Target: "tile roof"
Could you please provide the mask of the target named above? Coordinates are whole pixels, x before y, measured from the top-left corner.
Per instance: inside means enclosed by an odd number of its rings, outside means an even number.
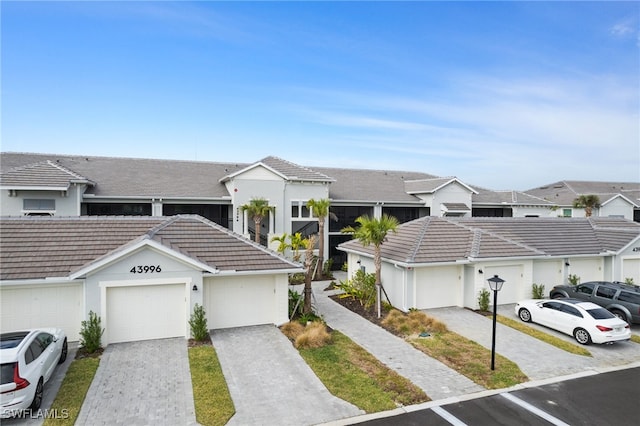
[[[619,251],[640,236],[640,224],[622,219],[604,218],[607,220],[578,218],[453,218],[423,217],[399,226],[397,232],[388,234],[387,240],[381,247],[383,259],[408,264],[419,264],[464,261],[470,259],[585,255],[597,255],[610,250]],[[373,247],[363,247],[359,241],[351,240],[340,245],[342,249],[373,255]]]
[[[35,163],[7,170],[3,169],[0,173],[0,186],[11,189],[26,188],[68,189],[73,182],[82,182],[91,185],[95,185],[90,180],[60,165],[48,160],[41,162]]]
[[[270,156],[263,159],[259,162],[279,172],[289,180],[317,181],[322,182],[333,182],[335,179],[324,174],[313,170],[309,168],[301,166],[274,156]]]
[[[602,203],[620,194],[625,196],[640,207],[640,183],[628,182],[611,182],[589,181],[568,181],[561,181],[545,185],[525,191],[526,193],[552,202],[556,204],[568,206],[572,205],[574,200],[581,195],[597,195]]]
[[[50,277],[65,277],[106,257],[115,255],[138,240],[151,239],[177,252],[222,271],[245,271],[297,269],[298,265],[285,259],[278,254],[240,236],[216,224],[196,215],[179,215],[170,217],[143,217],[139,216],[113,217],[84,216],[78,217],[42,217],[0,218],[0,279],[4,280],[45,278]]]
[[[353,201],[369,203],[384,202],[407,203],[413,203],[424,205],[418,198],[405,192],[405,181],[410,180],[435,178],[435,176],[419,172],[385,170],[365,169],[354,169],[314,167],[316,171],[333,177],[335,181],[329,187],[329,196],[332,201]]]
[[[485,205],[493,205],[497,204],[516,205],[541,206],[545,206],[549,207],[555,204],[553,202],[539,198],[533,195],[518,191],[494,191],[482,188],[475,187],[477,193],[472,195],[473,204],[478,206]]]
[[[17,167],[22,167],[49,160],[53,163],[79,174],[96,183],[93,188],[89,188],[86,194],[111,197],[182,198],[192,199],[229,197],[225,185],[219,182],[220,177],[246,167],[247,164],[203,162],[191,161],[79,156],[42,154],[3,153],[0,157],[3,173]]]

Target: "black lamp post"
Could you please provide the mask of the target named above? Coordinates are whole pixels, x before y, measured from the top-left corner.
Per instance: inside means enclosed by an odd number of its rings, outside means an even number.
[[[492,342],[491,365],[491,370],[495,370],[495,346],[496,328],[497,306],[497,293],[500,291],[505,280],[501,279],[498,275],[494,275],[493,277],[488,279],[490,289],[494,292],[493,315],[493,321]]]

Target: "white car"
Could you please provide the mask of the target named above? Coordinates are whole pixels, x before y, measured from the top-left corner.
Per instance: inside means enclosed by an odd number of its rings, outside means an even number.
[[[599,344],[629,340],[631,336],[630,326],[607,310],[593,303],[569,298],[565,299],[541,300],[528,300],[517,303],[515,307],[515,313],[523,322],[534,322],[572,336],[581,344],[586,345],[593,342]]]
[[[19,416],[29,409],[38,410],[42,402],[44,385],[51,377],[57,365],[64,362],[67,356],[67,339],[63,330],[55,328],[43,328],[23,331],[2,333],[0,337],[0,352],[1,372],[0,395],[0,418]]]

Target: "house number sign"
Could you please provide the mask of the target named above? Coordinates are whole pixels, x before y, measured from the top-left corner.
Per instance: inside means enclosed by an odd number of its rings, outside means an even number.
[[[132,267],[129,272],[135,274],[153,273],[157,273],[161,272],[161,266],[159,265],[138,265],[133,267]]]

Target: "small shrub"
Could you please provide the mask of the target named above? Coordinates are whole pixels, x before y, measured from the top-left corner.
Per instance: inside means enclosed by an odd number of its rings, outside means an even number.
[[[479,310],[483,311],[487,311],[489,310],[490,300],[490,291],[485,288],[483,288],[479,293],[478,298],[478,302]]]
[[[288,279],[290,285],[296,285],[303,284],[305,281],[305,274],[303,273],[295,273],[290,275],[289,275]]]
[[[303,302],[303,295],[289,288],[288,294],[289,318],[293,318],[298,315],[301,315],[304,307]]]
[[[447,331],[446,325],[440,321],[434,318],[429,316],[423,312],[416,310],[411,310],[407,315],[396,309],[394,309],[386,316],[382,322],[384,327],[406,336],[413,334],[418,334],[423,332],[438,333],[442,333]]]
[[[189,322],[191,334],[195,340],[201,342],[207,339],[209,335],[207,323],[206,314],[203,306],[196,303],[194,307],[194,311],[190,318]]]
[[[364,308],[369,309],[375,304],[376,296],[375,274],[368,274],[361,270],[357,270],[352,279],[348,279],[345,281],[341,281],[338,287],[340,289],[345,293],[339,297],[351,297],[359,301]]]
[[[332,279],[333,277],[332,271],[333,263],[333,259],[329,259],[324,262],[323,269],[323,276],[326,278]]]
[[[89,321],[81,321],[80,340],[80,345],[86,353],[92,354],[101,348],[101,338],[105,330],[101,326],[101,318],[91,311],[89,313]]]
[[[331,339],[331,337],[324,323],[318,321],[309,323],[304,329],[304,331],[295,338],[294,345],[297,348],[317,348],[322,347],[329,343]]]
[[[348,263],[346,262],[344,262],[341,268],[342,271],[344,272],[348,272]]]
[[[630,285],[634,285],[634,281],[633,277],[626,277],[624,283]]]
[[[305,326],[303,326],[300,322],[296,321],[291,321],[285,324],[280,327],[283,334],[289,339],[293,341],[305,330]]]
[[[545,288],[544,284],[539,284],[533,283],[532,286],[532,295],[533,299],[543,299],[544,297]]]
[[[308,312],[310,313],[301,314],[298,318],[298,322],[300,322],[303,326],[315,321],[322,321],[322,320],[319,316],[312,312]]]
[[[568,277],[568,281],[570,285],[575,286],[579,284],[580,282],[580,277],[574,274],[570,274]]]

